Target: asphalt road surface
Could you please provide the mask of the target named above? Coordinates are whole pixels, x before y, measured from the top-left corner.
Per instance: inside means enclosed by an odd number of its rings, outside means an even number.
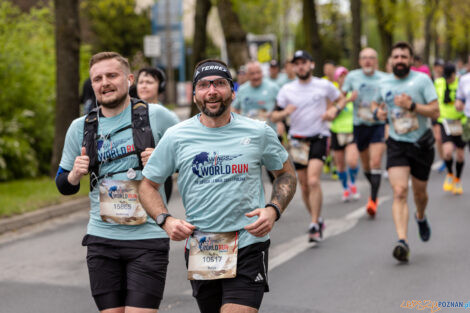
[[[309,218],[298,191],[293,201],[272,232],[271,240],[269,278],[270,292],[265,295],[260,312],[320,313],[327,312],[339,313],[364,312],[412,312],[422,308],[421,312],[439,312],[437,305],[432,309],[425,301],[455,301],[466,303],[470,300],[469,286],[470,230],[468,226],[470,219],[470,169],[466,168],[463,176],[464,194],[459,197],[442,192],[443,175],[433,171],[429,184],[429,204],[427,213],[432,227],[432,237],[426,244],[420,241],[415,221],[410,218],[409,233],[411,255],[409,264],[399,264],[392,256],[392,249],[397,239],[391,213],[392,193],[387,179],[383,178],[380,194],[381,203],[376,218],[372,220],[365,215],[365,206],[368,194],[367,184],[360,173],[359,187],[362,197],[359,201],[341,203],[340,183],[325,176],[322,185],[324,192],[323,216],[326,220],[325,240],[317,245],[307,243],[307,230]],[[50,313],[63,312],[74,313],[97,312],[89,290],[89,283],[85,260],[86,249],[80,245],[86,230],[87,214],[85,210],[65,217],[59,218],[18,231],[0,236],[0,313]],[[167,280],[164,297],[159,312],[185,313],[198,311],[196,303],[192,297],[184,263],[182,242],[172,242]],[[170,205],[170,212],[179,217],[185,217],[179,193],[174,192]],[[464,308],[447,308],[440,304],[440,312],[466,311]],[[410,194],[409,201],[411,213],[414,207]],[[264,183],[269,195],[270,183]]]

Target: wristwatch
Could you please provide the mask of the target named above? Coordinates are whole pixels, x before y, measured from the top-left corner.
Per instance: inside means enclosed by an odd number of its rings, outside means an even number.
[[[159,227],[163,227],[164,223],[165,224],[167,217],[171,216],[172,215],[167,213],[163,213],[159,215],[158,215],[155,220],[156,220],[156,223]]]

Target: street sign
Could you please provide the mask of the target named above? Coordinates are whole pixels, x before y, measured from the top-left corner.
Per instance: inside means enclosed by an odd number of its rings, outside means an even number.
[[[144,38],[144,55],[147,57],[151,58],[160,57],[162,54],[162,47],[161,40],[160,36],[156,35],[146,35]]]

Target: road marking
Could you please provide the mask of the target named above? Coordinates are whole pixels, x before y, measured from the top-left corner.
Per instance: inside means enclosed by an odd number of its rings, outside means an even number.
[[[307,243],[307,235],[301,235],[290,240],[290,241],[277,245],[270,249],[270,253],[272,256],[269,260],[269,269],[270,271],[295,257],[318,243]],[[323,235],[324,239],[341,234],[353,228],[357,224],[358,220],[366,214],[366,205],[359,208],[339,219],[328,219],[325,221],[326,227]],[[391,198],[391,196],[386,196],[379,198],[379,203],[381,204]]]

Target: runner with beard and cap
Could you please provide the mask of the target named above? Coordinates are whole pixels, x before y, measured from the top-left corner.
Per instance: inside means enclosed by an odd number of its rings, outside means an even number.
[[[422,241],[430,240],[431,230],[425,212],[428,200],[427,189],[427,184],[434,156],[434,141],[430,118],[439,118],[439,108],[436,91],[430,78],[422,73],[410,71],[413,55],[413,50],[407,42],[398,42],[392,47],[391,56],[394,75],[384,78],[380,83],[380,87],[372,104],[375,119],[383,120],[388,119],[390,127],[387,142],[387,165],[389,180],[393,190],[393,199],[392,210],[396,231],[399,239],[393,250],[393,257],[402,262],[407,262],[409,257],[409,248],[407,240],[409,212],[407,201],[408,189],[408,183],[410,176],[416,209],[415,218],[418,224],[420,237]]]
[[[354,127],[353,133],[356,144],[359,151],[364,173],[370,185],[371,193],[366,208],[368,214],[372,217],[376,216],[378,204],[377,199],[381,181],[381,163],[383,154],[385,150],[384,133],[385,126],[383,121],[374,120],[371,108],[371,102],[379,87],[379,81],[387,75],[383,72],[376,70],[377,62],[377,52],[371,48],[365,48],[360,52],[359,61],[361,68],[351,71],[346,77],[342,90],[345,96],[348,92],[352,92],[348,99],[354,102],[354,117],[353,121]]]
[[[303,200],[311,217],[311,222],[309,226],[309,242],[316,242],[321,241],[323,224],[321,217],[322,195],[320,180],[323,166],[327,153],[327,140],[330,135],[328,122],[334,119],[345,105],[345,99],[334,85],[327,80],[313,77],[311,73],[314,67],[314,61],[307,51],[297,50],[292,60],[298,79],[283,86],[277,95],[278,110],[272,112],[271,119],[275,123],[290,116],[290,127],[289,131],[290,143],[290,150],[297,172],[302,191]]]
[[[295,171],[273,129],[264,122],[254,120],[231,112],[231,104],[235,97],[231,75],[225,63],[218,60],[205,60],[196,65],[193,83],[193,99],[200,109],[201,113],[169,129],[150,158],[144,170],[144,179],[140,186],[139,196],[145,209],[169,235],[172,240],[180,241],[186,240],[185,256],[194,296],[201,312],[244,312],[251,313],[258,312],[264,292],[268,291],[267,272],[268,251],[270,243],[269,233],[294,195],[296,187]],[[171,217],[158,191],[161,184],[175,171],[179,171],[178,189],[181,193],[187,220]],[[266,204],[261,175],[262,166],[273,172],[275,178],[270,202]]]
[[[142,179],[141,164],[145,166],[153,149],[148,148],[138,155],[134,146],[134,130],[131,125],[131,113],[139,112],[136,107],[148,106],[148,113],[140,118],[147,117],[155,145],[157,145],[164,132],[179,121],[170,111],[160,106],[148,104],[130,98],[128,91],[133,79],[127,59],[114,52],[102,52],[93,56],[90,61],[90,76],[92,85],[99,107],[88,115],[74,120],[67,131],[62,157],[56,179],[56,183],[60,192],[67,195],[77,193],[80,187],[80,179],[90,171],[92,176],[99,175],[91,179],[90,203],[91,207],[87,233],[82,242],[87,248],[87,260],[92,294],[99,310],[109,312],[127,312],[144,313],[157,312],[163,293],[168,262],[169,242],[167,234],[147,215],[138,202],[137,194],[138,182]],[[96,123],[94,142],[87,142],[90,137],[83,127],[91,123]],[[92,171],[95,160],[98,164],[98,173]]]

